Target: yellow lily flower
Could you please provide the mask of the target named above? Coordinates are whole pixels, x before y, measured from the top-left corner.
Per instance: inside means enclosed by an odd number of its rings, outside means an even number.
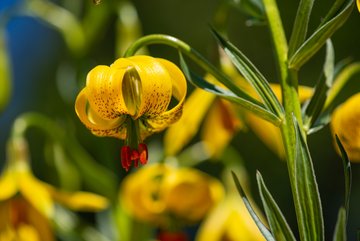
[[[337,134],[343,145],[347,153],[350,160],[356,162],[360,162],[360,111],[359,107],[360,101],[360,92],[352,96],[341,105],[333,112],[330,125],[332,133]],[[337,145],[335,145],[337,150],[338,150]]]
[[[108,202],[105,198],[94,194],[83,192],[70,193],[56,190],[55,188],[35,178],[30,170],[26,143],[21,139],[10,141],[8,152],[8,162],[0,177],[0,240],[13,240],[13,239],[5,239],[5,237],[14,237],[14,240],[53,240],[52,234],[49,223],[49,219],[52,218],[54,210],[54,201],[69,207],[75,210],[80,210],[85,211],[89,210],[96,211],[107,208]]]
[[[123,146],[121,152],[122,166],[127,170],[130,168],[132,161],[136,167],[139,161],[143,164],[147,163],[148,154],[147,147],[143,142],[146,137],[156,132],[161,131],[179,119],[182,113],[182,108],[186,93],[186,80],[183,74],[177,66],[166,60],[158,58],[153,58],[149,56],[135,56],[127,58],[121,58],[115,61],[112,65],[108,66],[101,65],[96,67],[89,72],[87,76],[86,85],[79,94],[76,100],[75,109],[78,116],[84,125],[94,134],[98,136],[109,136],[119,138],[125,140],[125,146]],[[178,102],[173,108],[167,109],[173,96]]]
[[[356,1],[358,10],[360,13],[360,0],[358,0]]]
[[[195,240],[198,241],[262,241],[266,240],[262,235],[249,213],[243,202],[236,193],[231,194],[212,211],[207,218],[202,224],[199,229]]]
[[[206,174],[197,170],[189,168],[177,168],[162,164],[155,164],[143,168],[138,171],[127,176],[122,183],[120,198],[126,210],[133,216],[141,221],[150,222],[166,229],[167,226],[174,222],[181,223],[192,223],[201,220],[219,201],[223,195],[223,188],[220,182]]]

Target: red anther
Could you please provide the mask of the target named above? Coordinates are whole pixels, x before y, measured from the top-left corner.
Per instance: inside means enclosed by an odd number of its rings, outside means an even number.
[[[139,155],[140,163],[143,165],[147,163],[148,159],[148,152],[147,145],[143,143],[140,143],[138,146]]]
[[[134,160],[132,161],[137,160],[139,159],[139,154],[138,150],[134,149],[132,149],[131,152],[131,160]]]
[[[121,149],[121,163],[123,168],[124,168],[127,172],[131,166],[133,161],[135,167],[137,168],[139,165],[139,160],[142,165],[143,165],[147,163],[148,157],[148,152],[146,144],[142,143],[138,145],[138,149],[133,149],[129,146],[123,146]]]
[[[123,146],[121,149],[121,159],[122,167],[127,171],[128,171],[131,164],[131,148],[128,146]]]

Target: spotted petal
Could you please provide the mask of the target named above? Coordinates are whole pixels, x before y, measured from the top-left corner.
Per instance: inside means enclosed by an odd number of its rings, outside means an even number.
[[[142,134],[145,135],[150,134],[154,132],[158,132],[164,129],[175,122],[179,120],[182,114],[183,105],[186,95],[187,87],[185,78],[183,74],[177,66],[170,62],[166,60],[162,59],[157,59],[158,62],[166,69],[169,74],[172,85],[172,91],[173,95],[178,102],[174,107],[167,111],[160,113],[156,115],[149,113],[146,117],[146,131]]]
[[[90,105],[87,110],[88,97],[87,99],[86,88],[84,88],[77,97],[75,104],[75,109],[78,116],[82,123],[89,129],[90,129],[93,134],[100,136],[111,136],[120,138],[124,139],[124,126],[121,126],[125,120],[125,116],[121,116],[113,119],[107,120],[98,115],[97,112],[92,109]]]

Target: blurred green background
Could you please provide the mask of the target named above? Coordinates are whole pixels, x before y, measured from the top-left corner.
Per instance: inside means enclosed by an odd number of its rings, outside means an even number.
[[[9,56],[12,80],[12,91],[10,100],[0,117],[0,166],[4,165],[6,141],[9,137],[11,126],[16,117],[24,112],[33,111],[43,113],[63,127],[64,132],[74,135],[95,161],[111,171],[119,184],[125,173],[120,166],[119,155],[121,141],[110,138],[99,138],[92,135],[80,122],[74,113],[74,101],[78,92],[84,86],[86,73],[97,64],[110,65],[119,55],[118,47],[126,40],[125,32],[118,26],[122,16],[114,6],[116,1],[103,0],[101,4],[95,5],[89,0],[78,1],[66,0],[52,2],[67,9],[81,21],[86,22],[84,40],[79,39],[75,33],[70,35],[69,41],[86,41],[86,47],[80,51],[71,51],[58,28],[36,16],[25,5],[27,0],[0,0],[0,22],[6,38],[6,50]],[[131,0],[137,12],[140,26],[139,32],[132,32],[134,38],[143,35],[159,33],[172,35],[186,42],[205,56],[213,63],[217,63],[218,55],[216,43],[209,30],[211,24],[228,36],[229,40],[245,53],[270,81],[276,82],[277,78],[269,33],[265,25],[248,26],[249,20],[236,7],[236,1],[224,0]],[[292,227],[296,225],[285,163],[277,158],[252,132],[239,132],[232,142],[232,146],[237,149],[249,174],[253,196],[260,207],[260,201],[256,186],[255,175],[256,170],[260,170],[267,184],[279,205],[284,212]],[[339,207],[343,201],[343,172],[340,158],[334,150],[331,135],[327,127],[309,137],[309,146],[313,158],[323,205],[327,239],[331,237]],[[332,38],[337,62],[349,58],[354,62],[360,60],[360,15],[355,9],[347,22]],[[28,134],[33,163],[34,172],[39,178],[51,183],[58,184],[53,172],[48,172],[54,168],[44,154],[47,138],[37,130],[31,130]],[[348,240],[356,240],[356,232],[360,227],[360,164],[353,163],[353,182],[348,229]],[[321,72],[325,51],[323,50],[305,65],[300,74],[300,84],[314,86]],[[279,0],[278,3],[286,32],[289,37],[298,2]],[[331,6],[333,1],[320,0],[315,2],[309,32],[315,28]],[[178,55],[175,50],[165,46],[152,46],[148,49],[151,55],[168,59],[178,64]],[[360,75],[356,75],[340,95],[339,102],[360,90]],[[205,162],[200,167],[212,173],[220,165],[212,162]],[[162,141],[162,133],[149,138],[148,143]],[[189,64],[197,73],[204,73],[198,66]],[[81,187],[86,190],[92,190],[91,186],[85,184]],[[55,21],[63,21],[60,15]]]

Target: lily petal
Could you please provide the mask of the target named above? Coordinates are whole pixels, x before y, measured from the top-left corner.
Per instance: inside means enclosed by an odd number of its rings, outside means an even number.
[[[117,118],[121,115],[128,114],[128,111],[123,98],[122,88],[122,84],[123,78],[127,68],[116,68],[102,65],[94,67],[88,74],[87,77],[85,90],[86,96],[91,108],[102,118],[106,120],[112,120]]]
[[[212,106],[207,116],[207,120],[204,124],[201,135],[204,142],[211,156],[217,156],[221,154],[223,150],[226,146],[231,140],[235,133],[242,128],[243,124],[237,116],[233,106],[229,102],[219,99],[217,99]]]
[[[95,112],[90,106],[88,110],[86,110],[88,101],[86,92],[86,88],[84,88],[77,97],[75,104],[75,109],[78,116],[82,123],[89,129],[90,129],[93,134],[100,136],[111,136],[124,139],[124,134],[125,129],[122,125],[125,120],[125,116],[122,116],[109,120],[104,119]]]
[[[8,199],[15,195],[18,190],[16,182],[14,175],[15,175],[13,171],[12,171],[7,168],[2,174],[0,178],[0,201],[3,201]]]
[[[53,241],[55,240],[50,221],[31,205],[26,202],[26,200],[22,200],[27,203],[27,215],[28,221],[31,226],[35,228],[40,238],[39,240]]]
[[[50,196],[50,194],[45,187],[45,184],[38,180],[27,170],[18,170],[17,176],[19,185],[19,189],[24,198],[30,202],[33,207],[37,209],[40,213],[46,217],[51,217],[53,213],[53,202]]]
[[[356,1],[358,10],[360,13],[360,0],[358,0]]]
[[[60,191],[55,190],[53,187],[48,185],[47,188],[51,194],[52,197],[58,202],[73,210],[78,211],[97,211],[104,210],[109,204],[107,199],[101,196],[94,194],[86,192],[77,192],[73,193]]]
[[[174,123],[179,120],[183,112],[183,107],[184,101],[186,96],[187,88],[186,80],[183,74],[178,67],[174,64],[166,60],[157,58],[157,61],[165,68],[169,75],[172,85],[172,93],[175,98],[178,102],[174,107],[167,111],[160,113],[156,115],[152,114],[147,114],[145,118],[146,118],[145,126],[146,132],[150,134],[152,133],[161,131],[170,125]]]

